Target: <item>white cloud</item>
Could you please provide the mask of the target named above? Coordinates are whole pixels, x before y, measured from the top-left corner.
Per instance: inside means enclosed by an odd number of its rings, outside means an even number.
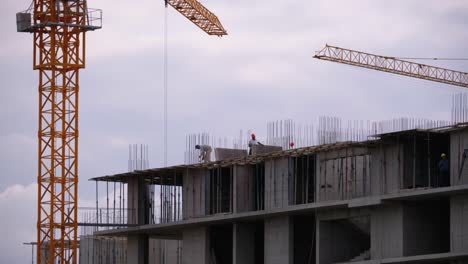
[[[36,224],[37,218],[37,183],[26,185],[22,185],[16,184],[8,187],[2,192],[0,192],[0,210],[2,213],[2,217],[0,217],[0,222],[2,238],[0,241],[0,263],[30,263],[31,259],[31,247],[22,243],[37,242]],[[91,199],[79,199],[79,208],[87,207],[92,208],[96,207],[95,200]],[[106,208],[107,197],[104,193],[103,184],[101,184],[101,191],[99,199],[99,204],[100,208]],[[113,206],[113,198],[114,194],[113,185],[110,184],[111,191],[109,192],[110,206]],[[94,210],[84,212],[79,211],[80,216],[90,212],[94,213]],[[118,197],[119,190],[117,187],[116,192],[116,197]],[[80,218],[79,221],[84,221],[85,218]],[[34,260],[36,258],[34,253]]]
[[[0,193],[0,210],[3,214],[0,218],[0,222],[2,238],[0,241],[0,263],[30,263],[31,248],[21,243],[36,241],[36,222],[37,184],[31,184],[29,185],[14,185],[9,187]]]

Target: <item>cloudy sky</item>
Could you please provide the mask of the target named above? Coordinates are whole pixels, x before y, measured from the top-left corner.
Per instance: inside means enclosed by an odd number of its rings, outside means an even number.
[[[169,45],[169,147],[168,160],[170,164],[182,163],[186,134],[206,131],[216,136],[231,137],[238,135],[240,129],[251,129],[264,139],[267,121],[290,118],[303,123],[316,122],[320,115],[338,116],[345,119],[378,120],[402,117],[450,119],[451,94],[464,91],[455,87],[311,59],[313,54],[327,43],[343,47],[391,56],[410,57],[467,57],[468,29],[468,2],[463,0],[402,0],[398,1],[376,0],[254,0],[204,0],[204,4],[216,13],[230,34],[222,38],[208,36],[172,9],[168,9]],[[150,167],[162,166],[163,159],[163,41],[164,9],[162,0],[97,0],[88,2],[90,6],[104,9],[104,26],[102,30],[87,34],[87,67],[81,74],[80,109],[80,200],[90,200],[93,196],[93,185],[86,180],[91,177],[126,171],[128,144],[143,143],[150,147]],[[15,33],[15,13],[28,7],[31,2],[20,0],[2,0],[0,11],[0,89],[0,212],[0,263],[27,263],[30,259],[30,247],[21,246],[22,242],[35,240],[37,139],[37,94],[38,73],[32,70],[32,35]],[[467,62],[436,62],[439,66],[468,71]]]

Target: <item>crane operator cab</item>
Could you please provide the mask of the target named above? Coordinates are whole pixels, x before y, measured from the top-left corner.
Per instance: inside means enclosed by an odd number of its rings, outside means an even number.
[[[16,14],[17,32],[26,32],[33,33],[35,29],[50,26],[60,26],[80,28],[85,31],[93,31],[102,28],[102,10],[98,9],[92,9],[87,7],[87,0],[57,0],[55,3],[55,15],[47,14],[46,15],[34,16],[34,3],[32,3],[28,9]]]

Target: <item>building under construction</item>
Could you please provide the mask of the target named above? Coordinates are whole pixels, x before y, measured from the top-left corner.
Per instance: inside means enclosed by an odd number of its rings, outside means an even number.
[[[358,142],[341,142],[287,150],[272,146],[254,146],[253,154],[248,156],[246,150],[216,149],[216,161],[212,162],[142,170],[94,178],[95,184],[107,187],[107,217],[100,217],[100,226],[107,227],[88,237],[82,237],[80,245],[80,263],[259,264],[399,263],[429,263],[452,264],[468,263],[468,166],[465,161],[468,144],[468,124],[461,123],[456,125],[429,129],[416,129],[380,134],[370,140]],[[445,176],[440,170],[441,153],[445,153],[449,161],[449,173]]]

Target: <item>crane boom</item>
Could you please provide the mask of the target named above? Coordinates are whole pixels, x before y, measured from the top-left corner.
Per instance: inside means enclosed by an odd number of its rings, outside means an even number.
[[[227,35],[227,31],[223,27],[216,15],[215,15],[200,3],[195,0],[166,0],[166,4],[168,4],[175,8],[177,11],[186,17],[209,35],[213,35],[220,36]]]
[[[423,64],[416,63],[399,59],[392,57],[371,54],[333,46],[326,45],[323,49],[319,51],[315,54],[314,58],[351,65],[375,70],[397,74],[432,81],[468,88],[468,73],[464,72],[441,68]]]

